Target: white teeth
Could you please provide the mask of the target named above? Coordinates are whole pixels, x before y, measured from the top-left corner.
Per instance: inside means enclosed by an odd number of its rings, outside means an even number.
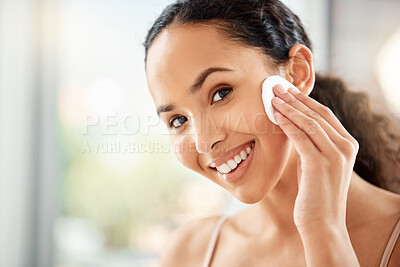
[[[234,159],[237,164],[239,164],[242,160],[240,156],[239,155],[235,155]]]
[[[247,158],[247,154],[243,149],[240,153],[240,156],[242,160],[245,160]]]
[[[231,161],[230,159],[227,163],[232,170],[236,168],[237,167],[237,163],[235,161],[231,159]]]
[[[247,147],[245,150],[239,151],[241,152],[237,155],[235,155],[233,159],[227,160],[229,161],[215,168],[219,171],[219,172],[225,174],[230,172],[236,168],[241,161],[244,161],[248,156],[254,146],[254,143],[252,143],[251,147]]]
[[[220,166],[220,168],[223,173],[227,173],[231,171],[231,169],[225,162],[224,164]]]

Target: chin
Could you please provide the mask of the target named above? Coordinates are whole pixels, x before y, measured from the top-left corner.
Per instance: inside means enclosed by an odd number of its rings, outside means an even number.
[[[245,204],[255,204],[259,202],[263,199],[264,199],[265,195],[261,196],[249,195],[250,194],[245,195],[243,194],[241,195],[234,195],[234,197],[238,199],[240,201]]]
[[[270,184],[257,184],[253,183],[255,184],[250,184],[250,186],[246,186],[237,188],[232,192],[233,191],[229,192],[237,199],[242,202],[246,204],[255,204],[259,202],[265,198],[271,191],[272,189]]]

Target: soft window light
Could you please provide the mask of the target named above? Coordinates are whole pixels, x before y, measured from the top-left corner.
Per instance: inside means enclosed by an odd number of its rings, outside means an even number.
[[[376,69],[377,77],[386,101],[393,112],[400,112],[400,85],[399,81],[400,71],[400,26],[390,37],[384,44],[378,54]]]

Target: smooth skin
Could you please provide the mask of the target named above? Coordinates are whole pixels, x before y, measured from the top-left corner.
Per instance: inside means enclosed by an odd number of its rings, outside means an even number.
[[[154,41],[148,52],[146,70],[148,85],[156,107],[174,103],[175,109],[160,113],[160,118],[167,126],[172,121],[177,128],[169,128],[170,138],[176,154],[182,164],[222,187],[242,202],[252,205],[231,217],[223,226],[212,266],[378,266],[390,235],[400,215],[400,196],[367,183],[352,170],[358,150],[358,144],[329,109],[308,96],[314,87],[315,77],[311,50],[300,44],[294,45],[289,52],[290,59],[287,65],[277,66],[257,48],[245,47],[227,40],[211,25],[175,25],[163,30]],[[208,243],[219,216],[212,216],[189,222],[174,231],[161,255],[160,266],[201,266]],[[213,169],[209,168],[208,163],[230,149],[246,143],[255,140],[253,159],[244,177],[234,183],[228,183]],[[279,94],[279,86],[274,87],[275,94],[283,103],[271,102],[283,117],[277,119],[279,126],[272,123],[265,114],[261,98],[261,85],[265,78],[277,74],[285,78],[301,91],[296,94],[291,88],[287,94]],[[215,72],[209,75],[198,92],[191,94],[188,90],[201,72],[210,67],[222,67],[234,70]],[[400,240],[398,240],[389,263],[390,267],[400,265]]]

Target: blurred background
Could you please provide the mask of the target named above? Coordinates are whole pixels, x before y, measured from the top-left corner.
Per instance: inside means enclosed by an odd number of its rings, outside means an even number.
[[[0,0],[0,267],[27,267],[156,266],[159,253],[170,231],[192,219],[217,214],[232,214],[245,207],[221,188],[182,166],[177,159],[170,145],[166,127],[157,119],[154,104],[148,91],[144,69],[144,50],[142,43],[149,28],[165,6],[173,1],[161,0]],[[398,79],[400,72],[400,2],[396,0],[283,0],[299,16],[313,40],[316,70],[322,73],[332,73],[343,78],[352,90],[369,92],[373,108],[398,118],[400,114],[400,90]]]

